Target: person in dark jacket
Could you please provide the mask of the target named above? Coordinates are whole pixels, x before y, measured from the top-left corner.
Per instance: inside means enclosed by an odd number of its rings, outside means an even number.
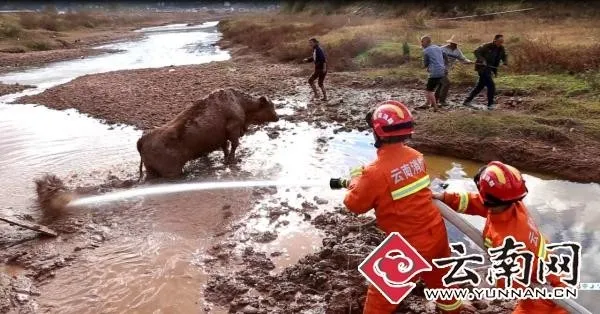
[[[487,88],[487,105],[490,110],[494,108],[495,84],[493,80],[493,75],[497,77],[497,71],[501,61],[503,65],[507,65],[507,56],[503,44],[504,42],[503,35],[499,34],[494,37],[493,42],[485,44],[477,48],[474,52],[476,58],[475,69],[479,74],[479,78],[477,84],[473,89],[465,100],[463,105],[467,106],[471,106],[471,101],[482,91],[484,87]]]
[[[311,87],[313,91],[314,99],[318,99],[319,95],[314,81],[318,79],[318,84],[322,92],[323,96],[320,100],[327,101],[327,97],[326,90],[323,83],[327,72],[327,63],[326,56],[317,39],[312,38],[308,41],[313,50],[312,56],[304,59],[305,62],[314,62],[315,67],[313,73],[309,79],[308,82]]]

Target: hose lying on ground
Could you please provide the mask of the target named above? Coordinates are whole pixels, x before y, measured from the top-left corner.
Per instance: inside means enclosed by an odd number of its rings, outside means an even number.
[[[445,219],[451,223],[467,236],[483,250],[487,253],[487,250],[484,245],[483,238],[480,231],[464,219],[447,205],[439,200],[434,200],[434,203],[438,208]],[[575,314],[592,314],[592,313],[572,299],[556,299],[552,301],[570,313]],[[550,290],[554,288],[547,284],[542,286]]]

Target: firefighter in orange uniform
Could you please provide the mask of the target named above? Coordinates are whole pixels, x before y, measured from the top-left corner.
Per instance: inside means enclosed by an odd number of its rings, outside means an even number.
[[[373,130],[377,152],[377,159],[370,165],[351,170],[351,180],[342,180],[341,186],[349,188],[344,202],[349,211],[359,214],[365,213],[374,208],[378,227],[386,233],[398,232],[431,264],[432,259],[451,256],[446,229],[441,215],[432,201],[432,193],[429,188],[430,182],[422,154],[403,144],[413,133],[413,118],[406,106],[397,101],[389,100],[380,104],[367,115],[367,122]],[[370,314],[382,314],[393,313],[397,305],[389,303],[372,284],[368,289],[364,312]],[[442,279],[446,272],[433,266],[433,271],[421,273],[421,278],[429,288],[443,288]],[[438,300],[436,304],[441,313],[459,313],[463,306],[461,300]]]
[[[433,195],[434,197],[441,200],[459,213],[486,217],[486,223],[483,231],[484,243],[487,248],[502,246],[505,237],[513,236],[515,241],[524,243],[527,249],[536,257],[533,263],[531,283],[536,283],[537,265],[537,259],[547,260],[546,246],[547,240],[539,230],[529,215],[528,211],[522,200],[528,193],[523,177],[518,170],[511,166],[497,161],[493,161],[480,169],[474,179],[480,193],[446,193]],[[518,302],[513,314],[567,314],[568,312],[551,301],[538,299],[540,300],[523,300]],[[552,275],[545,278],[553,287],[565,286],[556,275]],[[497,280],[497,286],[501,287],[505,286],[504,280]],[[513,282],[513,288],[521,287],[518,283]]]

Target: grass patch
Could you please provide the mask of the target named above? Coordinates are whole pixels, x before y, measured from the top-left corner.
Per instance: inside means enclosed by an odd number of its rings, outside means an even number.
[[[562,143],[570,140],[569,130],[564,127],[551,125],[548,123],[542,123],[534,116],[502,112],[486,113],[488,112],[480,113],[451,112],[426,121],[419,121],[420,124],[426,125],[425,129],[433,134],[444,135],[452,134],[459,136],[466,134],[471,134],[482,138],[489,137],[516,138],[534,139],[556,143]]]
[[[359,54],[356,58],[357,63],[362,67],[378,67],[403,64],[409,61],[412,55],[416,54],[422,50],[418,46],[410,44],[406,42],[399,42],[385,41],[366,51]]]
[[[387,69],[376,69],[365,71],[363,72],[369,79],[381,78],[384,85],[407,84],[426,82],[428,76],[426,71],[419,66],[420,62],[409,62],[400,66]]]
[[[573,99],[565,97],[545,97],[534,100],[536,101],[528,108],[529,113],[547,116],[550,117],[558,117],[563,118],[567,117],[584,120],[587,119],[600,119],[600,99],[597,97],[593,97],[589,99],[581,98],[575,98]]]
[[[530,74],[526,75],[502,75],[496,78],[496,84],[499,89],[504,89],[520,91],[531,93],[538,91],[548,91],[556,94],[563,93],[568,96],[573,96],[583,94],[591,91],[593,89],[584,78],[579,76],[564,74]]]
[[[36,51],[45,51],[50,50],[52,49],[52,45],[48,42],[44,40],[40,40],[42,41],[29,41],[25,43],[25,46],[31,50]]]

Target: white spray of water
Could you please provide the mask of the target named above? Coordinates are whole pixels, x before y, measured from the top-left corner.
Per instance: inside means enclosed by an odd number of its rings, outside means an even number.
[[[326,186],[330,183],[323,180],[294,180],[292,181],[239,181],[217,182],[184,183],[178,184],[167,184],[136,188],[129,190],[107,193],[108,194],[87,197],[76,199],[67,204],[67,207],[78,207],[102,203],[106,203],[136,197],[154,195],[159,195],[194,191],[237,188],[258,187],[305,187]]]

